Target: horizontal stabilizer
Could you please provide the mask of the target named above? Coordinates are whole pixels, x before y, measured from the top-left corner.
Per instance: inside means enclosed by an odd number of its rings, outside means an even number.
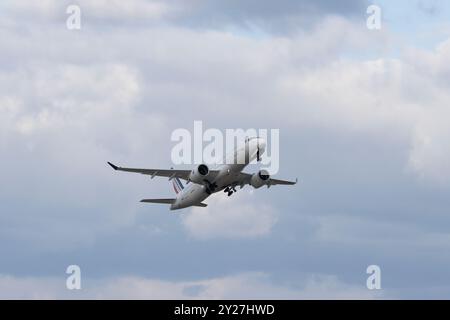
[[[201,207],[205,207],[208,205],[204,203],[199,203],[197,204],[193,204],[193,206]]]
[[[172,198],[168,199],[168,198],[164,199],[144,199],[139,202],[152,203],[170,204],[172,204],[174,203],[176,199]]]

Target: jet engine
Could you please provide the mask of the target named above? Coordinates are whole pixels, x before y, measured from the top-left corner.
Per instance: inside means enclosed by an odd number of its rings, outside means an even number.
[[[200,184],[204,184],[204,180],[207,179],[207,178],[209,174],[209,170],[208,166],[204,164],[200,164],[199,166],[192,170],[191,174],[190,172],[189,180],[193,182],[194,183]]]
[[[259,188],[267,183],[270,177],[269,173],[265,170],[260,170],[260,171],[252,175],[250,182],[250,185],[254,187],[255,189]]]

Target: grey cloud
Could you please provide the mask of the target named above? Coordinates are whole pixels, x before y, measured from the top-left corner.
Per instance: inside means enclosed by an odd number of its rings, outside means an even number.
[[[330,1],[326,0],[315,1],[293,0],[271,1],[246,0],[242,1],[237,0],[227,1],[214,0],[214,1],[201,0],[185,1],[172,0],[171,3],[184,7],[183,14],[178,17],[178,21],[193,27],[213,28],[234,27],[232,26],[245,27],[258,27],[265,31],[285,32],[291,30],[295,30],[303,28],[321,19],[327,15],[337,15],[350,17],[355,15],[364,16],[368,1],[362,0]]]
[[[269,299],[342,299],[359,298],[372,299],[381,296],[381,293],[371,292],[360,286],[356,286],[343,282],[337,277],[332,275],[310,274],[303,277],[302,285],[298,287],[286,285],[277,285],[271,282],[269,275],[259,272],[249,272],[213,278],[190,281],[166,281],[150,278],[126,276],[113,278],[95,279],[82,279],[82,291],[70,291],[65,289],[63,285],[65,279],[56,277],[17,277],[0,275],[0,286],[5,290],[0,292],[0,298],[7,299],[112,299]]]
[[[24,25],[34,26],[38,23],[43,25],[50,22],[54,25],[65,21],[68,16],[65,11],[68,5],[75,4],[80,6],[82,14],[82,22],[84,26],[103,29],[119,27],[148,27],[164,25],[170,25],[201,30],[215,29],[219,30],[228,29],[254,32],[256,28],[263,32],[282,34],[309,28],[327,16],[332,15],[365,21],[366,9],[369,4],[367,0],[345,0],[341,1],[323,0],[318,1],[302,0],[289,0],[275,1],[239,0],[224,1],[216,0],[171,0],[167,1],[155,0],[131,0],[126,2],[116,1],[93,1],[79,0],[77,2],[49,0],[43,5],[30,4],[24,0],[2,2],[2,8],[4,12],[9,13],[4,15],[4,22],[8,24],[13,23],[11,18],[22,19]]]

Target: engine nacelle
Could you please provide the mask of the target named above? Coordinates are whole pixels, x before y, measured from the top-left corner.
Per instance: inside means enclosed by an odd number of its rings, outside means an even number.
[[[268,181],[270,177],[269,173],[265,170],[260,170],[260,171],[252,175],[250,182],[250,185],[257,189],[266,184],[267,184]]]
[[[193,182],[194,183],[200,184],[204,184],[204,180],[207,179],[207,178],[209,174],[209,167],[204,164],[200,164],[199,166],[192,170],[191,174],[190,172],[189,180]]]

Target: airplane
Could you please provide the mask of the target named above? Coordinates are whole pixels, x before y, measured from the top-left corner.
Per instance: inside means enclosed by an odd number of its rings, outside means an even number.
[[[146,175],[150,175],[152,179],[156,176],[163,177],[167,177],[173,181],[173,185],[176,196],[175,198],[153,199],[144,199],[140,202],[151,203],[170,204],[170,210],[174,210],[181,209],[193,206],[200,207],[205,207],[208,205],[202,202],[211,195],[223,190],[230,196],[235,192],[238,185],[241,189],[247,184],[257,189],[265,185],[269,188],[271,185],[295,185],[298,180],[292,181],[273,179],[265,169],[252,174],[241,172],[247,165],[256,159],[259,162],[265,150],[266,144],[265,139],[258,137],[245,138],[245,143],[226,156],[224,164],[218,165],[212,170],[205,164],[201,164],[192,170],[156,169],[144,169],[119,167],[110,162],[107,162],[114,170],[128,172],[138,173]],[[188,181],[185,187],[180,180],[180,179]]]

